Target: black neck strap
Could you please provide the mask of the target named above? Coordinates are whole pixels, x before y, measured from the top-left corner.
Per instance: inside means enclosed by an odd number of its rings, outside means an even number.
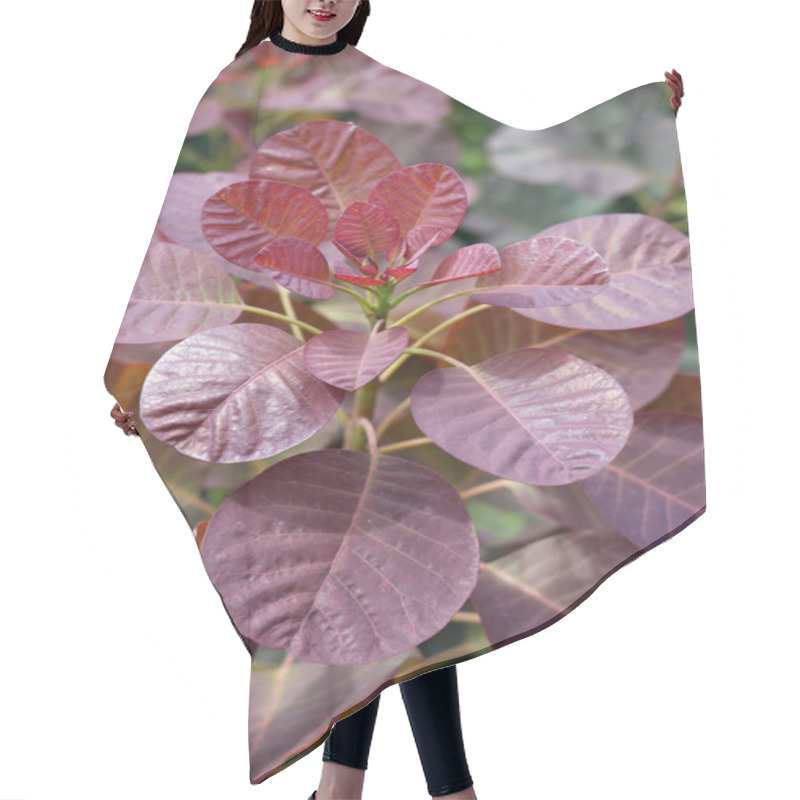
[[[318,45],[313,45],[303,44],[287,39],[278,32],[274,33],[269,37],[271,42],[280,48],[288,51],[307,54],[320,55],[334,54],[344,50],[348,43],[341,30],[337,33],[337,40],[328,44]]]

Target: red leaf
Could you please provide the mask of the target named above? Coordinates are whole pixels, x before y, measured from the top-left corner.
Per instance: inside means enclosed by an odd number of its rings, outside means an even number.
[[[424,286],[453,281],[499,271],[501,267],[500,257],[497,251],[492,245],[485,243],[479,243],[463,247],[450,254],[438,265],[432,280],[418,284]]]
[[[422,225],[430,225],[441,229],[435,244],[440,244],[452,236],[459,226],[466,211],[468,197],[465,185],[456,171],[444,164],[424,163],[397,170],[379,182],[369,194],[368,202],[384,207],[398,220],[402,236],[406,236],[412,228]]]
[[[266,180],[248,180],[232,184],[217,192],[204,203],[201,219],[203,233],[210,244],[223,257],[244,268],[257,269],[254,260],[256,253],[276,238],[285,237],[297,237],[318,246],[325,238],[328,227],[327,213],[321,202],[305,189],[285,183]]]
[[[269,270],[272,278],[278,283],[299,294],[314,299],[327,299],[333,296],[334,292],[330,285],[330,270],[326,259],[317,247],[301,239],[290,237],[283,237],[273,241],[257,253],[254,259],[255,263]]]

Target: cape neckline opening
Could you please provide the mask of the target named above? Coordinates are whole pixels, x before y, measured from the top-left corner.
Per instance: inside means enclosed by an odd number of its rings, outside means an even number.
[[[270,41],[278,47],[287,51],[301,53],[317,55],[326,55],[333,54],[343,51],[348,44],[347,40],[343,35],[343,29],[338,32],[336,41],[321,45],[311,45],[299,43],[286,38],[280,32],[276,32],[269,37]]]

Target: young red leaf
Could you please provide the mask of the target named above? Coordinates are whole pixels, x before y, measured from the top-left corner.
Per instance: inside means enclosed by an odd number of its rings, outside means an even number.
[[[317,247],[301,239],[290,237],[283,237],[274,240],[256,254],[253,262],[269,271],[271,277],[278,283],[296,293],[312,299],[327,299],[333,296],[334,292],[330,285],[330,270],[326,259]]]

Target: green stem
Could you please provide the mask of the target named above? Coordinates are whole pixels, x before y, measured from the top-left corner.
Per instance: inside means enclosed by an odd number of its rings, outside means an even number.
[[[358,292],[342,285],[331,283],[330,285],[333,289],[347,294],[353,297],[357,300],[364,311],[368,314],[372,311],[372,306],[367,298]]]
[[[471,288],[465,290],[447,295],[433,300],[413,310],[400,319],[393,322],[392,325],[402,325],[415,316],[433,306],[439,303],[462,296],[477,292],[475,288]],[[429,288],[427,287],[415,287],[394,299],[390,305],[391,309],[395,307],[401,299],[408,296],[418,289]]]
[[[461,491],[460,495],[462,499],[466,499],[498,489],[507,487],[512,485],[513,481],[506,479],[499,479],[483,483],[466,490]]]
[[[276,319],[287,322],[292,323],[293,327],[298,326],[312,333],[317,334],[322,332],[322,330],[312,325],[295,318],[290,317],[280,313],[254,306],[245,305],[239,306],[235,307],[240,307],[242,310]]]
[[[536,344],[536,348],[543,348],[551,346],[567,340],[576,336],[585,331],[578,329],[570,329],[564,333],[553,336]]]
[[[428,356],[440,359],[456,367],[463,368],[467,367],[464,363],[443,353],[425,348],[409,347],[404,350],[404,353],[414,353]]]
[[[481,304],[469,308],[452,317],[445,320],[423,335],[414,344],[418,346],[434,336],[448,326],[462,319],[466,318],[487,308],[493,308],[488,304]],[[400,366],[411,356],[407,352],[402,355],[379,376],[380,383],[383,383],[389,379]]]
[[[284,286],[277,284],[278,293],[280,298],[281,304],[288,318],[292,321],[290,325],[292,335],[304,342],[305,340],[300,328],[297,324],[297,314],[291,299],[290,292]]]
[[[378,452],[384,453],[426,445],[434,441],[428,437],[420,437],[413,439],[393,443],[376,448]]]
[[[476,624],[480,624],[482,620],[479,614],[475,612],[456,612],[450,621],[456,622]]]

